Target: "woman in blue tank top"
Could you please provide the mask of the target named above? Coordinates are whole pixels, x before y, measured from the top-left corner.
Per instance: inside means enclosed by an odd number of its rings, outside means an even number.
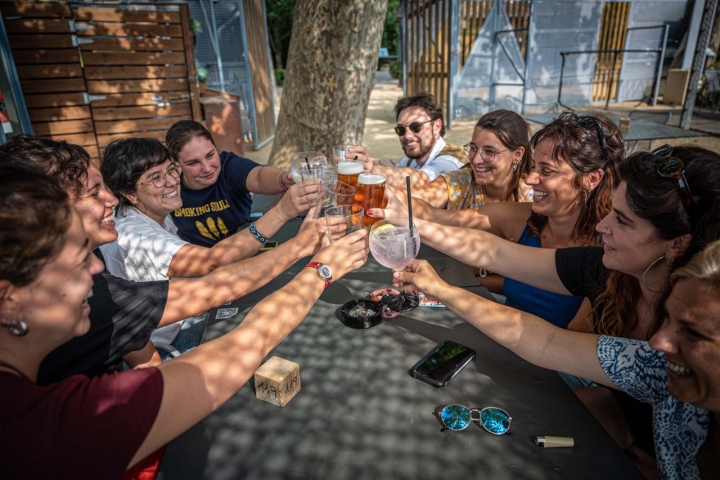
[[[537,132],[532,138],[532,168],[525,181],[533,190],[533,203],[509,202],[489,203],[473,209],[453,211],[437,208],[419,199],[413,201],[413,213],[420,218],[442,224],[482,229],[506,239],[537,248],[558,248],[599,245],[600,239],[594,227],[610,210],[612,192],[619,180],[618,167],[624,156],[624,146],[620,130],[603,115],[580,116],[567,111]],[[588,319],[591,309],[589,301],[579,298],[551,293],[523,283],[505,278],[504,284],[506,304],[540,317],[560,327],[584,331],[592,329]],[[470,149],[471,162],[478,153]],[[486,157],[481,162],[490,163]]]

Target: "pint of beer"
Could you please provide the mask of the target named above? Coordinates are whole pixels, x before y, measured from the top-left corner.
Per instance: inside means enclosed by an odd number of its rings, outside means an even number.
[[[385,204],[385,200],[384,196],[385,190],[386,176],[379,174],[373,174],[361,173],[358,177],[358,181],[355,196],[353,200],[353,205],[361,206],[366,211],[373,208],[384,208]],[[370,226],[380,219],[376,219],[365,215],[364,220],[365,226]]]
[[[364,172],[364,165],[362,161],[341,161],[337,164],[338,180],[354,187],[357,187],[358,175]]]

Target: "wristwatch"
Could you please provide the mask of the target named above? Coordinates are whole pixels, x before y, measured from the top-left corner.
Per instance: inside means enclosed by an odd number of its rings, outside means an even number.
[[[317,262],[309,262],[304,268],[315,268],[317,272],[319,278],[325,282],[325,289],[332,283],[332,270],[328,265]]]

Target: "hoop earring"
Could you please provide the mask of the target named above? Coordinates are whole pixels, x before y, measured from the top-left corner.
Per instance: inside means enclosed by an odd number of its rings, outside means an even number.
[[[17,337],[21,337],[26,336],[29,330],[26,323],[22,321],[15,323],[10,321],[6,319],[2,319],[3,326],[7,327],[12,334]]]
[[[665,255],[662,256],[658,258],[649,265],[644,272],[642,278],[642,282],[646,289],[651,292],[654,293],[658,293],[662,291],[663,290],[660,290],[656,291],[649,288],[646,283],[645,279],[646,275],[651,268],[660,261],[664,259],[665,259]]]

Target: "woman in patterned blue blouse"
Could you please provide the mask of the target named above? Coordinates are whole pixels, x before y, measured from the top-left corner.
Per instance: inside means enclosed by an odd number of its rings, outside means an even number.
[[[716,460],[720,452],[720,241],[716,241],[671,276],[672,289],[664,307],[664,323],[649,341],[586,334],[560,329],[534,316],[486,300],[443,282],[426,261],[416,261],[404,272],[395,272],[396,282],[408,281],[428,295],[441,301],[449,308],[489,336],[526,360],[540,366],[588,378],[600,384],[624,390],[637,399],[653,405],[655,447],[659,472],[664,479],[679,479],[720,478],[720,463]]]

